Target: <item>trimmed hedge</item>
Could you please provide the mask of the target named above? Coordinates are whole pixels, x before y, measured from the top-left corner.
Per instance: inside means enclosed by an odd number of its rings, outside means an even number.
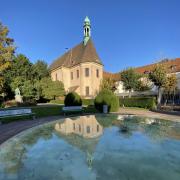
[[[152,109],[156,107],[156,98],[152,97],[132,97],[130,98],[127,97],[123,98],[119,98],[119,103],[122,108],[122,106],[129,107],[137,107],[141,108]]]
[[[119,101],[118,97],[114,95],[114,93],[108,90],[102,90],[96,97],[94,102],[95,104],[96,109],[100,111],[101,112],[103,112],[103,105],[108,105],[108,112],[114,112],[118,110],[119,106]]]
[[[81,106],[82,105],[82,101],[80,96],[76,93],[74,92],[70,92],[72,93],[68,93],[65,98],[64,102],[65,106]]]
[[[92,105],[94,105],[94,99],[82,99],[82,104],[87,106]],[[59,104],[64,104],[64,100],[57,99],[55,100],[51,100],[50,103]]]

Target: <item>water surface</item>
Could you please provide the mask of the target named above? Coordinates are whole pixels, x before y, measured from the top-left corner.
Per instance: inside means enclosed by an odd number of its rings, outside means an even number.
[[[74,118],[69,118],[45,124],[25,131],[7,141],[0,146],[0,180],[54,180],[58,179],[69,180],[107,180],[105,179],[118,180],[180,180],[180,123],[173,122],[148,118],[143,118],[132,116],[110,115],[100,115],[83,116]]]

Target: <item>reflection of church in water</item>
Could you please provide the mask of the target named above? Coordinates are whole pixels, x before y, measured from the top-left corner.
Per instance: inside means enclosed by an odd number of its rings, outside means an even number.
[[[90,168],[92,167],[93,159],[93,154],[95,150],[99,140],[99,138],[102,134],[103,132],[103,128],[96,119],[97,118],[93,115],[88,115],[90,116],[81,116],[76,119],[72,120],[74,119],[67,118],[62,122],[56,123],[55,125],[55,129],[58,133],[56,134],[58,135],[65,140],[70,144],[76,147],[82,151],[86,153],[87,163],[88,167]]]
[[[91,116],[82,116],[75,120],[69,119],[71,118],[67,118],[62,122],[56,123],[55,127],[56,131],[60,132],[61,133],[66,135],[71,134],[75,134],[81,136],[85,138],[94,138],[98,137],[102,134],[103,130],[103,127],[99,124],[94,115],[89,115]]]

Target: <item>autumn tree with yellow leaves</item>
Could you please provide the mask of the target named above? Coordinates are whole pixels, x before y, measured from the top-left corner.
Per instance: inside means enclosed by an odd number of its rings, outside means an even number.
[[[13,39],[8,37],[9,30],[8,29],[5,25],[4,27],[3,25],[0,21],[0,93],[4,92],[3,91],[3,87],[5,79],[4,80],[4,75],[3,75],[6,70],[10,67],[14,53],[15,50],[14,41]]]

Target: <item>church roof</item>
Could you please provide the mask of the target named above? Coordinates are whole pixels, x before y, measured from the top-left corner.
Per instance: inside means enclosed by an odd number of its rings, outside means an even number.
[[[91,39],[92,38],[90,38],[85,46],[83,42],[82,42],[73,48],[71,49],[56,60],[50,65],[50,70],[54,70],[55,69],[63,66],[68,68],[72,67],[81,63],[90,62],[92,62],[97,63],[102,65],[102,63],[97,53],[93,43]]]

